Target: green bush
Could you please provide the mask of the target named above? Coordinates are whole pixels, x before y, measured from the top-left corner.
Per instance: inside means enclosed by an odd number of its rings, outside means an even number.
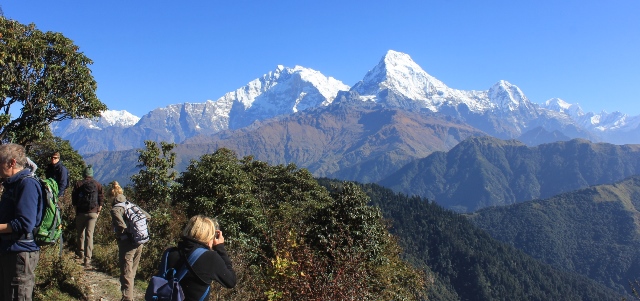
[[[37,300],[64,300],[67,298],[81,299],[88,295],[89,288],[85,278],[82,266],[76,263],[72,255],[67,252],[63,252],[62,256],[60,256],[58,245],[42,247],[40,254],[40,259],[35,271],[36,277],[36,285],[34,289],[34,298]]]

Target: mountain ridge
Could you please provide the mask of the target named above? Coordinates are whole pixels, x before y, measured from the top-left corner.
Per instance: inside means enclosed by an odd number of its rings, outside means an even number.
[[[629,282],[635,280],[640,270],[640,255],[637,251],[640,245],[640,175],[635,175],[616,182],[592,186],[574,191],[564,193],[545,199],[529,201],[508,206],[484,208],[468,216],[471,221],[497,239],[514,246],[541,261],[566,271],[584,275],[621,292],[629,292]]]
[[[640,145],[616,145],[605,143],[593,143],[587,140],[579,139],[551,143],[530,147],[516,140],[504,140],[486,136],[468,138],[447,152],[435,152],[425,158],[414,160],[376,183],[403,193],[417,195],[431,199],[448,208],[463,212],[470,212],[489,206],[506,205],[533,199],[549,197],[556,194],[598,184],[613,182],[635,174],[640,174]]]
[[[414,159],[426,156],[434,151],[450,148],[469,136],[485,135],[484,133],[452,119],[436,115],[429,115],[390,108],[379,109],[377,104],[360,102],[357,106],[350,104],[340,104],[303,111],[296,114],[258,122],[248,127],[235,130],[225,130],[212,135],[200,135],[188,139],[174,149],[177,154],[176,169],[181,172],[191,159],[195,159],[204,154],[223,147],[233,150],[239,157],[248,156],[274,164],[288,164],[294,161],[297,166],[305,168],[315,175],[365,181],[374,181]],[[95,171],[95,177],[102,181],[108,181],[120,171],[124,174],[132,172],[131,165],[134,161],[135,151],[129,151],[126,160],[121,157],[126,152],[117,152],[117,157],[110,157],[105,152],[84,157],[87,163],[97,166],[103,162],[113,162],[106,173]],[[123,183],[129,183],[125,176],[116,176]]]
[[[183,103],[156,109],[146,114],[135,124],[115,129],[97,126],[89,121],[71,128],[67,122],[53,125],[54,134],[72,142],[72,146],[82,154],[105,150],[118,150],[141,147],[144,140],[161,140],[180,143],[186,139],[204,133],[215,133],[225,129],[239,129],[255,122],[312,108],[331,105],[339,91],[352,91],[344,95],[358,95],[358,101],[371,101],[389,106],[410,110],[436,112],[456,118],[493,136],[504,139],[516,138],[535,127],[542,127],[549,132],[558,131],[571,138],[578,138],[615,143],[640,143],[640,116],[629,116],[620,112],[608,113],[583,113],[579,106],[552,99],[542,104],[532,103],[518,87],[504,80],[499,81],[487,90],[481,91],[452,89],[426,72],[405,53],[389,50],[375,67],[367,73],[362,80],[350,88],[338,80],[323,75],[317,71],[299,66],[289,68],[282,65],[236,90],[225,94],[216,100],[202,103]],[[91,141],[95,144],[89,147],[86,141]]]

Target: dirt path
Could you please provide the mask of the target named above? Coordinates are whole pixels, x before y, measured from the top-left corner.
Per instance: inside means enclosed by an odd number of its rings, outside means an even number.
[[[119,279],[95,270],[91,270],[87,271],[84,271],[87,281],[88,280],[90,289],[89,300],[92,301],[117,301],[121,299],[121,296]],[[137,287],[135,289],[135,300],[144,300],[144,291]]]

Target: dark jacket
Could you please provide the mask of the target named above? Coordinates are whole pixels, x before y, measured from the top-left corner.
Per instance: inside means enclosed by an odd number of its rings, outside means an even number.
[[[55,180],[58,185],[59,194],[58,195],[59,197],[63,196],[66,189],[68,185],[68,170],[62,163],[62,161],[59,161],[55,164],[49,164],[46,169],[45,174],[46,178],[51,178],[55,179]]]
[[[189,271],[186,275],[180,282],[185,295],[185,301],[200,300],[200,298],[213,281],[215,281],[228,288],[233,288],[236,284],[236,275],[233,269],[231,261],[228,256],[223,244],[217,244],[212,250],[204,252],[192,266],[193,272]],[[184,238],[178,244],[178,250],[182,251],[185,259],[181,259],[180,252],[176,250],[169,252],[168,263],[169,268],[174,267],[180,269],[177,265],[184,263],[192,251],[199,247],[209,248],[207,246],[193,240]],[[193,274],[194,271],[200,279]],[[209,300],[207,296],[204,300]]]
[[[9,223],[14,233],[0,235],[0,253],[11,252],[28,252],[37,251],[40,249],[32,239],[29,241],[23,239],[23,236],[33,232],[33,228],[41,222],[43,208],[41,187],[39,182],[33,178],[27,176],[32,172],[25,168],[7,179],[3,182],[4,190],[0,202],[0,224]]]
[[[99,209],[103,206],[104,198],[103,190],[101,184],[96,180],[92,177],[88,176],[83,180],[77,181],[72,192],[72,204],[76,209],[76,213],[95,213],[99,212]],[[78,203],[80,199],[79,194],[81,190],[80,188],[84,185],[89,181],[93,181],[97,188],[97,192],[98,206],[86,212],[77,212],[78,207]]]

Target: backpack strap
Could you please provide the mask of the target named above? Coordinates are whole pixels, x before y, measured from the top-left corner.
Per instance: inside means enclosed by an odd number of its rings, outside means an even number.
[[[186,275],[188,271],[188,267],[191,267],[197,260],[204,253],[209,250],[203,247],[201,247],[196,249],[189,255],[187,262],[180,268],[181,269],[177,272],[177,276],[176,278],[179,282]],[[209,285],[199,300],[203,301],[209,292],[210,288],[210,285]],[[201,280],[197,274],[195,274],[198,279]]]
[[[117,203],[116,203],[112,206],[117,207],[115,206],[120,207],[122,207],[126,209],[127,209],[127,208],[130,203],[133,207],[133,204],[128,201],[123,202]]]
[[[166,278],[165,276],[169,270],[167,264],[168,266],[168,259],[169,253],[177,249],[178,248],[173,247],[168,249],[163,253],[163,254],[160,266],[160,272],[162,276]]]
[[[188,258],[186,263],[180,269],[177,274],[177,278],[179,282],[186,275],[188,271],[187,264],[192,266],[203,253],[207,251],[207,249],[205,248],[197,248],[192,252]]]
[[[112,206],[115,207],[122,207],[125,212],[124,214],[126,215],[127,209],[127,205],[130,203],[127,201],[125,202],[116,203]],[[123,234],[118,236],[118,239],[122,241],[123,240],[127,239],[130,237],[127,235],[128,227]],[[165,263],[164,271],[166,271],[166,261],[163,257],[163,260]],[[117,232],[115,225],[113,228],[114,232],[118,233]],[[127,224],[126,220],[124,220],[125,224]],[[168,251],[174,248],[171,248],[166,251]],[[168,252],[166,255],[168,256]]]
[[[201,278],[193,269],[192,264],[189,264],[187,259],[182,250],[178,250],[181,258],[184,262],[187,262],[186,267],[187,267],[189,272],[191,272],[195,277],[196,275],[197,280],[199,280],[201,284],[206,285],[208,285],[208,283]]]
[[[40,205],[40,221],[37,221],[37,213],[36,216],[36,223],[31,233],[27,233],[20,235],[16,236],[16,233],[11,233],[11,240],[22,242],[30,242],[34,240],[34,234],[40,226],[44,217],[44,211],[46,207],[43,199],[48,197],[45,195],[41,195],[36,206]],[[30,178],[36,181],[40,188],[40,193],[42,194],[47,192],[43,190],[43,185],[40,181],[38,177],[37,177],[32,173],[28,173],[19,178],[21,182],[26,178]],[[14,194],[10,196],[15,201],[17,190],[14,189]]]

